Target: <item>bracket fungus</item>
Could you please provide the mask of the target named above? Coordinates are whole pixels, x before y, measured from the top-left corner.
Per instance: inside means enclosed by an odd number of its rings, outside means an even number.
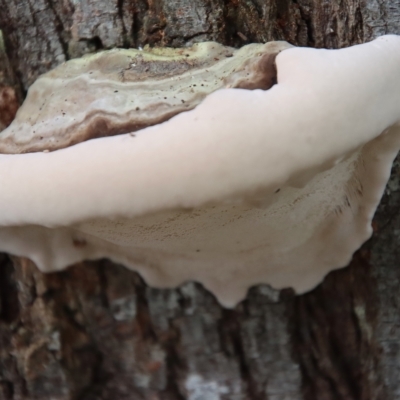
[[[211,290],[224,305],[233,306],[244,297],[249,286],[265,282],[277,288],[292,287],[299,293],[312,289],[330,270],[347,265],[354,251],[372,235],[371,221],[389,176],[393,160],[400,146],[400,36],[383,36],[369,43],[339,50],[295,48],[283,42],[248,45],[237,51],[214,43],[197,44],[188,49],[113,50],[70,61],[39,78],[32,86],[13,123],[0,136],[0,250],[31,258],[42,271],[57,271],[81,260],[107,257],[139,272],[148,283],[160,287],[172,287],[188,280],[197,280]]]

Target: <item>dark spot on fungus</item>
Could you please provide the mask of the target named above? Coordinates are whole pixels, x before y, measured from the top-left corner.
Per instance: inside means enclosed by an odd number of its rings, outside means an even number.
[[[77,248],[82,248],[86,246],[87,246],[87,241],[84,239],[73,238],[72,241],[73,246]]]

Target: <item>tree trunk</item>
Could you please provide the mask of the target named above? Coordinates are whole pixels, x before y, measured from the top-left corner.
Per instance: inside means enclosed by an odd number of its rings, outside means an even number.
[[[374,221],[374,237],[356,253],[349,267],[330,273],[315,290],[297,297],[291,289],[276,291],[265,285],[252,288],[247,298],[233,310],[223,309],[200,284],[188,283],[174,290],[161,290],[148,287],[137,274],[106,260],[82,263],[60,273],[42,274],[30,260],[0,254],[0,400],[44,399],[59,400],[162,400],[342,400],[400,399],[400,278],[398,240],[400,233],[400,165],[395,163],[389,184]],[[199,41],[212,40],[238,47],[248,43],[283,39],[300,46],[338,48],[368,41],[385,33],[400,34],[400,0],[33,0],[0,0],[0,28],[4,35],[5,51],[0,37],[0,129],[9,124],[28,87],[37,77],[65,60],[104,48],[150,46],[181,46]]]

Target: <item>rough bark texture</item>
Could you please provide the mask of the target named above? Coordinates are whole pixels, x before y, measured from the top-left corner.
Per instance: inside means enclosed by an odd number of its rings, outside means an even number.
[[[337,400],[400,399],[400,278],[398,241],[400,234],[400,167],[396,164],[386,193],[374,221],[375,235],[354,257],[350,267],[333,272],[312,292],[296,297],[290,289],[279,292],[264,286],[253,287],[245,301],[232,310],[222,309],[212,296],[198,284],[189,283],[175,290],[150,289],[138,275],[106,260],[77,265],[61,273],[44,275],[28,260],[5,255],[0,255],[0,399],[105,400],[184,400]],[[19,100],[37,76],[70,58],[103,48],[152,45],[175,46],[212,39],[228,45],[239,46],[247,43],[283,39],[297,45],[336,48],[367,41],[385,33],[400,33],[400,4],[398,0],[25,0],[0,0],[0,28],[3,32],[7,53],[0,52],[0,124],[7,125]],[[14,91],[14,99],[1,102],[4,87]]]

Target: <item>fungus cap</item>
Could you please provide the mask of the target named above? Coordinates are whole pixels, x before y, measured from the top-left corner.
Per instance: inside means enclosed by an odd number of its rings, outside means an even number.
[[[190,79],[190,68],[168,75],[156,59],[154,68],[158,73],[144,82],[152,88],[144,97],[159,93],[143,107],[152,122],[134,133],[94,139],[46,153],[4,154],[0,156],[0,250],[29,257],[44,271],[59,270],[80,260],[107,257],[138,271],[151,285],[170,288],[188,280],[201,281],[225,306],[232,306],[244,297],[249,285],[267,283],[279,288],[292,286],[299,294],[314,287],[329,270],[347,265],[354,251],[372,234],[371,221],[389,176],[392,162],[400,146],[400,36],[384,36],[369,43],[340,50],[286,49],[284,44],[251,45],[237,51],[208,43],[201,46],[218,46],[220,52],[230,51],[232,63],[239,52],[243,58],[229,70],[226,62],[211,64],[224,87],[236,72],[253,69],[255,82],[266,82],[262,78],[271,72],[271,60],[275,59],[278,83],[260,88],[250,82],[247,89],[213,87],[213,92],[192,103],[190,111],[171,113],[159,123],[157,109],[170,110],[175,104],[159,107],[161,98],[170,97],[169,86],[179,78]],[[113,134],[136,126],[132,112],[119,113],[110,92],[124,89],[129,83],[103,75],[87,84],[81,103],[58,130],[56,120],[61,105],[46,98],[46,118],[27,123],[27,111],[38,98],[30,93],[43,93],[61,102],[69,84],[89,75],[87,60],[70,62],[52,72],[39,79],[32,88],[15,121],[0,136],[3,152],[40,150],[40,139],[52,150],[68,145],[71,135],[80,132],[71,143],[93,137],[84,133],[96,129],[82,129],[94,113]],[[203,78],[211,63],[206,56],[205,67],[196,62],[197,74]],[[101,67],[112,75],[119,65],[105,62]],[[70,63],[76,69],[72,78],[64,71]],[[185,85],[179,88],[183,97],[192,89]],[[57,131],[58,145],[52,142],[52,129]],[[177,57],[177,50],[170,49],[165,57]],[[262,59],[267,68],[253,67]],[[127,107],[128,95],[120,104]],[[80,115],[77,124],[73,121],[75,114]],[[91,97],[91,89],[98,91]]]

